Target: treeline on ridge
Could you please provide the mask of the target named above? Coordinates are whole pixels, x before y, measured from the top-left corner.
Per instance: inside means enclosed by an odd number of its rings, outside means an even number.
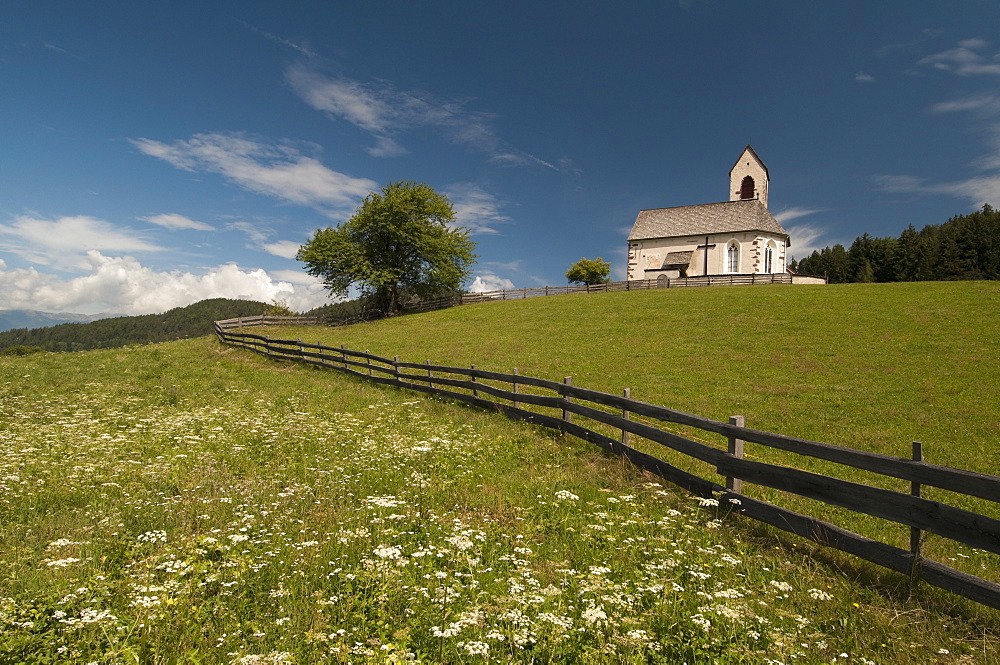
[[[926,226],[917,232],[911,223],[898,237],[873,237],[866,233],[856,238],[848,249],[839,244],[816,251],[800,261],[791,263],[789,268],[801,274],[826,275],[830,283],[930,281],[949,280],[1000,280],[1000,213],[987,204],[982,209],[971,214],[953,217],[943,224]]]
[[[13,349],[19,354],[32,349],[60,352],[120,347],[133,344],[145,344],[213,334],[213,320],[260,315],[270,306],[258,301],[217,298],[201,301],[188,306],[175,308],[161,314],[114,317],[86,323],[69,323],[33,329],[23,328],[0,332],[0,350]]]

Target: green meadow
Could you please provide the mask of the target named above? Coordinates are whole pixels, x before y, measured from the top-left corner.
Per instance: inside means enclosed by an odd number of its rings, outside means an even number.
[[[0,359],[0,662],[51,663],[879,663],[1000,663],[998,613],[876,569],[740,519],[736,506],[692,498],[574,439],[403,390],[382,388],[340,373],[280,362],[202,338],[142,347]],[[930,461],[986,472],[997,470],[997,286],[989,283],[948,284],[742,287],[552,297],[470,306],[343,328],[284,329],[268,333],[415,360],[520,372],[613,392],[629,386],[635,398],[721,419],[742,413],[751,427],[903,456],[919,438]],[[941,549],[982,576],[997,568],[994,555]]]
[[[725,421],[732,415],[744,415],[748,427],[900,457],[910,457],[912,440],[922,441],[926,461],[991,474],[1000,474],[1000,286],[993,282],[912,283],[679,289],[544,297],[463,307],[338,329],[272,329],[264,334],[369,351],[383,356],[508,372],[515,366],[520,373],[556,380],[572,374],[574,385],[615,393],[629,387],[633,398]],[[767,489],[748,487],[746,492],[830,521],[900,547],[908,547],[908,529]],[[910,484],[750,444],[746,456],[908,492]],[[1000,582],[998,566],[974,561],[975,552],[928,535],[925,554],[964,570]],[[994,517],[1000,517],[997,504],[927,489],[924,495]],[[654,445],[645,449],[681,467],[717,480],[713,470]],[[666,425],[698,440],[724,445],[722,438]]]

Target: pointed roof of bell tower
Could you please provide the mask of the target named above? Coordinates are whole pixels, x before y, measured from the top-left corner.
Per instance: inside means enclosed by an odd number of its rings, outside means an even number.
[[[745,148],[729,172],[730,180],[730,201],[757,199],[767,208],[770,175],[767,168],[749,143]]]
[[[743,152],[735,162],[729,173],[731,175],[738,165],[748,157],[757,161],[769,180],[769,173],[766,166],[760,157],[759,157],[750,144],[747,144]]]

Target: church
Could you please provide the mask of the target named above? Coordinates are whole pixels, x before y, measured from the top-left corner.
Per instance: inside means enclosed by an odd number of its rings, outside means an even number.
[[[729,201],[640,211],[628,237],[628,280],[686,277],[710,275],[786,274],[786,258],[791,238],[768,210],[769,173],[766,165],[748,144],[730,171]]]

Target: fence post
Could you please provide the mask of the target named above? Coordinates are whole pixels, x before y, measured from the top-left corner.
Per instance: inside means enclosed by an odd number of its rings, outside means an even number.
[[[302,339],[298,337],[297,342],[299,346],[299,351],[300,357],[304,358],[304,348],[302,345]]]
[[[733,437],[729,437],[728,442],[728,452],[738,459],[742,459],[744,454],[744,440]],[[735,493],[742,493],[742,486],[743,482],[740,478],[726,476],[726,489]],[[739,427],[744,427],[744,416],[740,415],[730,416],[729,424]]]
[[[434,388],[433,377],[433,373],[431,369],[430,370],[431,361],[428,359],[426,363],[428,366],[427,370],[429,379],[428,384],[430,388]]]
[[[516,396],[519,391],[519,385],[516,379],[512,383],[512,391]],[[515,409],[520,408],[520,404],[519,400],[515,397],[512,404]],[[512,373],[516,377],[518,374],[518,369],[514,368]]]
[[[919,571],[922,554],[922,531],[915,527],[910,527],[910,542],[911,564],[910,580],[912,585],[918,580],[920,575]],[[921,441],[912,441],[912,460],[919,462],[923,462],[924,458]],[[915,497],[921,497],[921,484],[911,480],[911,495]]]
[[[630,432],[622,428],[621,439],[621,443],[625,446],[629,446],[629,438]],[[626,409],[623,409],[622,416],[625,420],[630,420],[630,411]],[[623,397],[630,400],[631,393],[629,388],[625,388],[623,391]]]
[[[474,397],[478,397],[478,391],[473,385],[472,392],[472,393]],[[474,385],[476,383],[476,379],[474,375],[470,375],[471,380]],[[475,370],[475,366],[473,363],[470,367],[470,369],[474,371]]]
[[[370,354],[370,350],[366,349],[365,351],[366,357],[366,363],[368,367],[368,375],[371,376],[373,375],[370,356],[369,358],[367,354]]]
[[[562,414],[562,419],[567,423],[572,423],[572,413],[567,410],[563,407]],[[568,376],[563,379],[563,384],[567,386],[572,386],[572,376]],[[571,399],[568,395],[564,395],[564,400],[570,403]]]
[[[348,370],[347,359],[345,351],[346,349],[346,344],[342,344],[341,347],[342,359],[343,365],[345,370]]]
[[[394,377],[395,380],[398,384],[400,380],[399,377],[399,369],[398,365],[399,361],[399,356],[395,354],[393,363]]]

